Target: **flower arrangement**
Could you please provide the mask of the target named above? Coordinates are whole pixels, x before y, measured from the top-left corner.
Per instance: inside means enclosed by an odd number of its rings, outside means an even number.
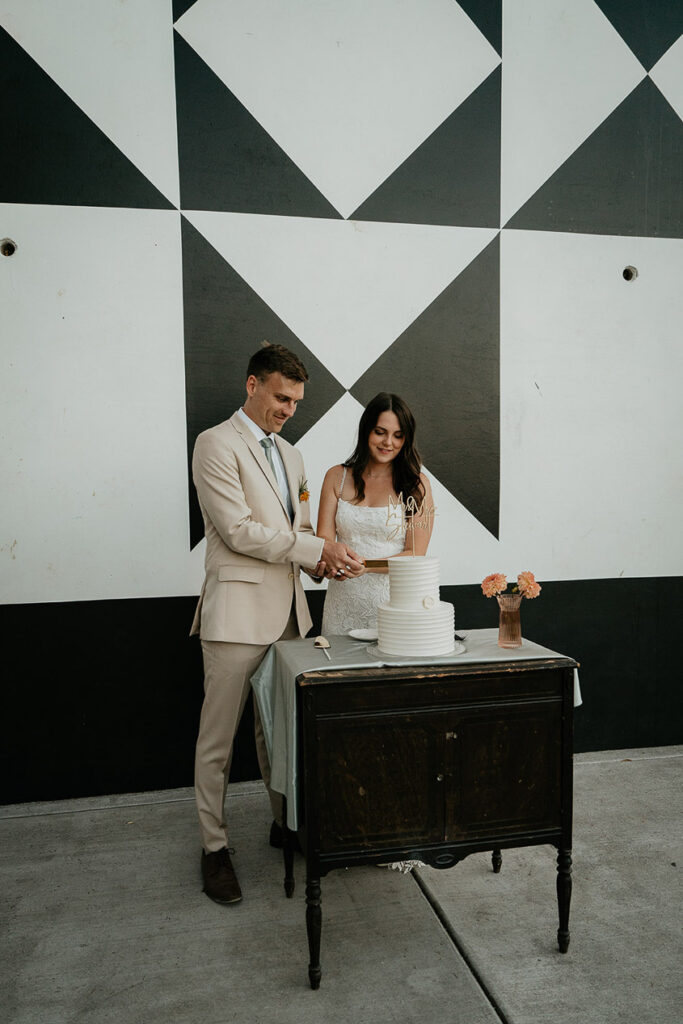
[[[511,588],[508,592],[508,582],[506,576],[500,573],[489,574],[481,583],[483,594],[487,597],[492,597],[504,593],[521,594],[523,598],[531,599],[536,598],[540,593],[542,588],[536,581],[534,574],[528,570],[518,575],[516,584],[512,584]]]
[[[299,497],[299,502],[308,502],[310,497],[310,493],[308,487],[307,479],[302,476],[300,479],[298,487]]]

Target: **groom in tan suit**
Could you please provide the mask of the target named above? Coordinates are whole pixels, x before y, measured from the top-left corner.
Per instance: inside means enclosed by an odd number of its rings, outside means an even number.
[[[228,420],[198,435],[191,464],[206,531],[205,577],[191,632],[200,634],[204,665],[204,698],[196,750],[195,789],[203,847],[201,863],[205,894],[220,904],[240,901],[241,891],[229,856],[224,805],[235,735],[249,691],[249,681],[273,641],[306,635],[312,624],[299,574],[302,568],[312,576],[352,574],[362,568],[358,557],[343,544],[316,537],[311,526],[303,460],[298,450],[277,436],[303,397],[307,371],[297,356],[282,346],[267,345],[253,355],[248,365],[244,406]],[[260,769],[269,792],[274,820],[270,839],[278,835],[282,814],[281,797],[269,789],[270,769],[258,710],[255,706],[255,736]]]

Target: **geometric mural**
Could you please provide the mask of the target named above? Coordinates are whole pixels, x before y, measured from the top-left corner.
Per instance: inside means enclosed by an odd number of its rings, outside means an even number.
[[[175,32],[176,93],[181,194],[181,204],[184,209],[232,210],[237,212],[335,218],[341,216],[235,96],[182,38]]]
[[[342,216],[348,219],[361,204],[500,64],[500,56],[460,6],[450,0],[430,0],[427,18],[423,0],[374,0],[373,4],[310,5],[306,3],[273,4],[271,0],[234,0],[230,3],[198,0],[175,24],[176,31]],[[214,123],[206,141],[225,128],[210,109],[205,112]],[[243,173],[258,173],[258,162],[243,163]],[[277,82],[276,88],[265,85],[271,75]]]
[[[460,5],[493,47],[498,54],[502,56],[502,23],[501,12],[502,0],[461,0]]]
[[[631,0],[627,4],[620,0],[596,0],[597,4],[621,35],[648,72],[683,32],[683,5],[671,0]]]
[[[294,444],[339,398],[345,391],[324,366],[260,297],[187,220],[182,218],[184,319],[188,465],[198,433],[229,417],[243,403],[246,367],[250,357],[264,339],[276,340],[298,354],[307,368],[310,380],[304,399],[288,426],[287,439]],[[204,535],[203,520],[191,487],[191,545],[198,543]]]
[[[178,203],[178,169],[172,38],[168,0],[132,0],[125,4],[104,0],[94,4],[84,4],[79,0],[56,0],[52,4],[39,0],[1,0],[0,19],[5,29],[58,87],[175,207]],[[39,104],[31,113],[36,124],[51,117]],[[64,154],[57,149],[52,155],[58,162]]]
[[[401,222],[499,227],[500,220],[500,138],[501,72],[499,66],[434,132],[424,143],[401,164],[353,214],[353,219],[395,221]]]
[[[178,784],[187,784],[201,671],[199,646],[188,641],[189,616],[204,575],[202,525],[188,463],[197,433],[229,416],[243,400],[246,360],[265,338],[300,354],[311,376],[302,403],[282,432],[305,456],[314,522],[324,469],[350,455],[362,406],[379,390],[395,390],[411,404],[437,510],[431,546],[459,628],[495,624],[496,608],[481,600],[478,582],[491,571],[534,570],[547,595],[524,612],[531,634],[581,660],[586,709],[613,747],[657,742],[658,733],[677,743],[673,698],[677,577],[683,574],[681,407],[683,293],[683,5],[677,0],[333,0],[0,0],[0,237],[16,244],[0,248],[0,481],[0,597],[8,633],[24,650],[40,635],[51,654],[50,671],[26,662],[8,681],[14,735],[4,775],[29,764],[31,779],[19,799],[89,794],[168,785],[167,764],[179,757]],[[158,740],[172,721],[183,722],[184,742]],[[60,761],[75,765],[71,788],[59,783]],[[320,612],[324,584],[309,596],[314,617]],[[34,743],[35,708],[49,709]]]
[[[0,169],[0,196],[4,202],[114,207],[171,209],[172,205],[121,150],[54,81],[4,29],[0,27],[0,68],[2,91],[0,120],[5,158]]]
[[[413,408],[419,408],[419,448],[426,467],[494,536],[498,537],[499,481],[500,470],[499,447],[499,235],[481,252],[351,388],[351,394],[364,405],[381,389],[402,394]],[[436,396],[433,402],[424,401],[427,395]]]
[[[683,123],[650,78],[646,77],[618,107],[563,164],[507,223],[507,228],[586,232],[611,235],[683,237]],[[654,165],[652,153],[658,153]],[[658,201],[651,201],[654,192]]]
[[[168,510],[186,509],[187,519],[168,521],[168,535],[185,538],[162,580],[131,571],[129,587],[117,576],[106,596],[187,592],[188,554],[202,534],[187,461],[198,431],[230,415],[242,399],[246,358],[264,339],[283,343],[302,355],[311,384],[285,435],[331,464],[348,453],[330,449],[329,417],[362,405],[378,390],[397,390],[415,410],[424,465],[472,535],[460,539],[458,573],[474,578],[491,545],[510,543],[508,528],[526,487],[507,472],[526,421],[509,420],[511,393],[539,398],[543,388],[531,363],[520,380],[518,357],[543,323],[559,374],[566,351],[579,378],[590,373],[590,347],[563,333],[560,291],[529,288],[518,258],[537,258],[544,235],[558,261],[575,253],[567,237],[603,239],[630,239],[615,262],[642,264],[640,280],[627,287],[616,263],[599,280],[600,331],[615,333],[626,301],[639,310],[656,308],[644,242],[673,243],[683,235],[683,15],[680,4],[586,0],[531,0],[509,5],[497,0],[380,0],[372,4],[280,4],[272,0],[153,0],[85,6],[78,0],[0,0],[0,125],[6,145],[0,183],[5,236],[13,225],[38,240],[41,208],[62,211],[42,221],[71,231],[70,239],[46,237],[0,264],[3,305],[20,290],[41,304],[42,315],[16,320],[60,339],[71,327],[79,341],[61,360],[70,396],[85,417],[89,386],[100,396],[102,383],[88,358],[92,344],[114,347],[101,355],[119,373],[135,337],[139,373],[186,406],[164,461]],[[41,262],[61,249],[84,258],[89,245],[100,304],[64,322],[62,309],[74,291],[73,265],[44,274]],[[106,446],[114,477],[132,457],[157,466],[159,435],[152,422],[160,399],[151,393],[148,406],[136,406],[139,451],[113,430]],[[93,551],[110,526],[95,502],[78,528]],[[60,484],[51,473],[33,510],[35,535],[53,536],[40,519]],[[658,352],[675,363],[673,312],[662,306]],[[98,596],[68,562],[61,570],[70,596]],[[126,245],[114,254],[94,232],[98,226],[120,239],[122,226],[112,219],[125,213]],[[30,406],[38,432],[51,433],[50,408]],[[665,417],[653,407],[648,443],[658,447]],[[539,535],[548,528],[541,509],[518,528]],[[142,511],[152,504],[140,469],[134,493]],[[22,585],[22,601],[43,592],[36,576]],[[551,418],[542,438],[562,437],[565,424]],[[59,600],[59,575],[46,567],[52,597]],[[16,337],[17,351],[29,352],[34,336]],[[445,584],[457,570],[444,553]],[[117,260],[125,261],[124,288],[119,287]],[[41,294],[42,279],[52,281],[54,295]],[[137,283],[146,296],[131,309]]]
[[[504,226],[517,211],[551,176],[633,90],[645,76],[645,69],[593,0],[525,0],[521,5],[504,5],[503,12],[505,50],[502,73],[501,136],[501,222]],[[597,205],[603,201],[602,193],[596,190],[594,198]]]

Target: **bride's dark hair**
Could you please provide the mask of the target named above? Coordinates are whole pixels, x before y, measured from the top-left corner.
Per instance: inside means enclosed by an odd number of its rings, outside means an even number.
[[[362,474],[366,469],[370,456],[368,440],[370,433],[376,425],[381,414],[387,411],[393,412],[397,417],[404,439],[403,446],[392,463],[393,483],[394,492],[398,495],[402,493],[404,502],[411,495],[419,504],[424,496],[424,487],[420,479],[421,457],[415,445],[415,420],[407,404],[396,394],[381,392],[368,403],[359,421],[357,445],[353,453],[343,465],[351,470],[358,501],[362,501],[366,493]]]

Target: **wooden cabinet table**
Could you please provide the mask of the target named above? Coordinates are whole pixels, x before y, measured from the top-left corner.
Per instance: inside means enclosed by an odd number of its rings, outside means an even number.
[[[571,880],[573,679],[576,661],[558,656],[531,660],[498,660],[494,663],[405,666],[302,672],[296,679],[299,746],[299,838],[306,857],[306,915],[310,957],[309,978],[313,989],[320,985],[321,880],[330,870],[355,865],[417,859],[437,868],[450,868],[472,853],[493,850],[493,871],[500,870],[501,849],[547,843],[557,847],[558,944],[561,952],[568,951]],[[285,827],[285,890],[290,897],[294,891],[292,833]]]

